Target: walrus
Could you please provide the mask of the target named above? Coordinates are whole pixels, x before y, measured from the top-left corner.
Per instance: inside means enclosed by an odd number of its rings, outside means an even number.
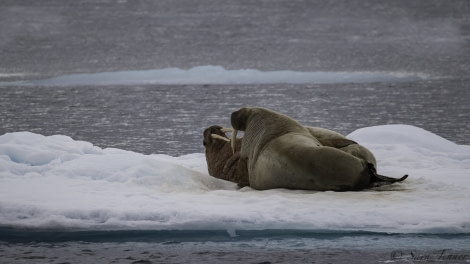
[[[226,132],[232,131],[232,129],[223,128],[223,127],[215,125],[205,129],[203,135],[204,135],[203,144],[205,148],[205,155],[208,167],[208,171],[211,176],[233,182],[237,183],[240,188],[248,185],[248,178],[246,174],[243,178],[241,174],[236,175],[235,172],[240,155],[240,151],[242,139],[236,139],[236,142],[234,146],[235,151],[232,150],[230,139],[226,136]]]
[[[230,140],[226,135],[227,132],[233,132],[233,129],[215,125],[204,130],[203,135],[204,136],[203,143],[205,150],[205,155],[209,174],[214,177],[234,182],[242,186],[248,185],[247,179],[241,179],[235,178],[235,168],[240,156],[241,138],[237,138],[235,148],[233,151],[230,144]],[[357,143],[351,140],[347,139],[342,135],[331,130],[317,127],[310,127],[306,126],[310,133],[320,141],[323,145],[338,148],[355,156],[362,157],[370,154],[369,160],[375,164],[375,158],[369,150],[361,146],[355,146]]]
[[[240,156],[241,138],[236,139],[235,151],[230,146],[230,140],[226,135],[227,132],[233,132],[233,129],[228,128],[224,128],[220,126],[212,126],[204,130],[204,134],[203,144],[205,148],[205,155],[209,174],[214,177],[230,181],[237,183],[241,187],[248,186],[248,178],[239,179],[235,175],[235,170]],[[348,139],[339,133],[328,129],[323,128],[306,126],[311,135],[318,139],[323,146],[327,146],[337,148],[358,158],[363,159],[377,168],[376,160],[371,151],[354,141]]]
[[[243,108],[231,114],[231,123],[234,130],[232,134],[231,148],[235,149],[237,130],[245,131],[241,146],[240,155],[235,172],[235,178],[248,178],[249,185],[254,189],[263,190],[277,188],[302,189],[324,191],[330,190],[335,191],[350,191],[361,190],[372,186],[378,182],[392,183],[406,179],[407,175],[399,179],[378,175],[373,164],[364,159],[356,157],[337,148],[325,146],[303,126],[292,118],[265,108],[253,107],[255,108]]]

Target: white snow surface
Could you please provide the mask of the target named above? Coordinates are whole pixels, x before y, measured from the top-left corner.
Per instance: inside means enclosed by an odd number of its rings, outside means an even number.
[[[377,156],[379,173],[396,177],[409,174],[409,178],[401,183],[358,192],[321,192],[280,189],[257,191],[247,187],[238,190],[235,184],[208,176],[204,153],[198,153],[176,157],[164,155],[145,155],[113,148],[101,149],[88,142],[76,141],[64,135],[45,136],[28,132],[11,133],[0,136],[0,227],[79,230],[124,230],[129,229],[146,230],[197,230],[300,229],[334,231],[363,231],[405,233],[470,233],[470,146],[459,145],[419,128],[406,125],[387,125],[360,129],[347,136],[367,147]]]
[[[294,84],[317,83],[357,83],[415,81],[429,78],[424,73],[396,72],[325,72],[321,71],[315,72],[305,72],[285,70],[273,71],[262,71],[255,69],[246,69],[228,70],[221,66],[206,65],[204,66],[199,66],[188,69],[173,68],[157,69],[134,71],[125,71],[94,73],[81,73],[65,75],[39,80],[4,82],[0,82],[0,85],[18,85],[57,86],[108,85],[134,85],[157,84],[175,85],[194,84],[204,85],[205,84],[266,84],[287,83]]]

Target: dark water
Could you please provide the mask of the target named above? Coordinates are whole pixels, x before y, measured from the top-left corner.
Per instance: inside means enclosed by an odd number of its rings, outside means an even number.
[[[468,61],[470,53],[470,3],[466,0],[417,0],[411,2],[407,0],[388,1],[384,0],[320,1],[286,0],[254,1],[246,0],[233,1],[229,0],[169,0],[151,1],[79,0],[66,4],[60,0],[2,0],[0,4],[0,73],[22,73],[26,75],[13,78],[40,78],[44,75],[53,76],[70,73],[127,70],[159,69],[168,67],[189,68],[202,65],[220,65],[228,69],[241,69],[315,71],[393,71],[420,72],[440,76],[467,76],[470,69]]]
[[[290,70],[301,71],[372,71],[424,73],[432,78],[422,81],[397,83],[273,85],[180,85],[37,87],[0,86],[0,135],[8,132],[29,131],[46,135],[63,134],[78,140],[85,140],[101,147],[113,147],[145,153],[158,153],[178,155],[203,151],[201,136],[203,129],[214,124],[229,125],[229,113],[245,106],[263,106],[282,112],[308,125],[324,127],[346,134],[363,127],[397,123],[418,126],[460,144],[470,144],[470,78],[470,4],[468,0],[444,1],[440,0],[396,1],[357,0],[351,1],[305,1],[289,0],[255,1],[205,0],[119,1],[1,0],[0,5],[0,82],[39,79],[67,74],[154,69],[177,67],[184,69],[204,65],[220,65],[228,69]],[[14,232],[0,230],[0,263],[234,263],[468,263],[470,252],[468,234],[440,236],[428,235],[347,234],[335,235],[270,233],[251,235],[240,233],[238,238],[217,234],[197,234],[186,237],[172,233],[160,240],[161,234],[149,233],[41,233],[37,230]]]
[[[468,263],[470,259],[469,243],[470,235],[417,235],[373,233],[367,232],[352,232],[348,233],[336,232],[325,233],[312,231],[280,230],[248,231],[234,231],[230,234],[225,231],[123,231],[105,232],[101,231],[61,232],[35,232],[8,230],[1,230],[9,243],[0,242],[0,258],[6,263],[179,263],[251,263],[422,263],[432,262],[447,263]]]
[[[449,80],[444,79],[404,83],[330,84],[295,85],[291,84],[242,85],[162,85],[102,87],[1,87],[0,109],[2,125],[0,133],[23,131],[30,131],[46,135],[57,134],[67,135],[77,140],[85,140],[101,147],[114,147],[148,154],[155,153],[178,155],[203,152],[202,133],[204,129],[214,124],[230,126],[230,113],[244,106],[261,106],[273,109],[288,115],[307,125],[324,127],[346,134],[363,127],[388,124],[407,124],[417,126],[430,131],[459,144],[470,144],[470,90],[467,86],[468,79]]]
[[[348,250],[325,248],[314,249],[277,247],[269,245],[271,241],[258,241],[259,245],[255,246],[251,244],[235,243],[214,243],[210,242],[200,243],[131,243],[127,242],[121,243],[99,243],[101,244],[83,242],[63,243],[44,243],[11,245],[13,244],[0,244],[0,255],[5,263],[123,263],[136,264],[165,263],[286,263],[374,263],[388,261],[392,263],[409,263],[408,260],[394,257],[394,253],[380,250],[364,255],[362,250]],[[437,250],[434,254],[438,254]]]
[[[189,242],[180,243],[176,242],[160,243],[125,242],[121,243],[93,243],[83,242],[61,243],[7,244],[0,243],[0,255],[5,263],[119,263],[136,264],[169,263],[264,263],[360,263],[468,263],[470,256],[469,251],[444,249],[412,249],[399,247],[391,250],[383,249],[376,249],[372,250],[357,248],[352,249],[334,248],[327,246],[319,246],[315,248],[305,247],[302,240],[297,239],[293,241],[282,241],[282,245],[277,245],[280,241],[272,240],[262,240],[250,243],[224,243],[202,242],[197,243]],[[290,247],[285,245],[291,243]]]

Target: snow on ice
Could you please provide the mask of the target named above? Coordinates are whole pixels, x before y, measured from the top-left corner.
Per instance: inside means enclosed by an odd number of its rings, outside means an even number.
[[[367,231],[401,233],[470,233],[470,146],[459,145],[419,128],[406,125],[387,125],[360,129],[347,136],[371,149],[377,157],[379,173],[395,177],[410,174],[409,178],[401,183],[359,192],[321,192],[279,189],[264,191],[257,191],[247,187],[238,190],[235,184],[216,179],[208,175],[204,154],[198,153],[176,157],[164,155],[147,155],[116,149],[101,149],[88,142],[76,141],[64,135],[45,136],[28,132],[11,133],[0,136],[0,226],[5,227],[78,230],[102,230],[149,229],[153,230],[184,229],[196,230],[289,229]]]

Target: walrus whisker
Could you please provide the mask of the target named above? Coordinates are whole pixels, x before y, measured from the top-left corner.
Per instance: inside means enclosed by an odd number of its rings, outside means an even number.
[[[220,139],[225,141],[230,142],[231,140],[225,137],[221,136],[217,134],[211,134],[212,139],[213,138]]]
[[[235,147],[237,136],[238,130],[234,129],[233,129],[232,133],[232,137],[231,144],[233,154],[235,154]]]
[[[232,128],[221,128],[220,131],[224,133],[231,132],[233,132],[234,129]]]

